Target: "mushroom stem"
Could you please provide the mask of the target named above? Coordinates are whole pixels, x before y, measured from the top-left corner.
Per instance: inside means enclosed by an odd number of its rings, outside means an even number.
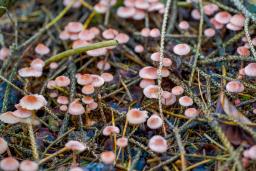
[[[52,154],[45,158],[41,159],[38,163],[41,164],[56,156],[68,150],[68,148],[64,147],[63,148],[56,152]]]
[[[34,159],[37,160],[39,159],[39,154],[38,154],[36,142],[33,130],[32,121],[30,118],[28,123],[27,123],[29,134],[30,141],[32,150],[32,154]]]
[[[116,155],[116,134],[113,135],[114,145],[114,152]],[[111,111],[112,121],[112,125],[115,126],[115,119],[113,111]]]
[[[7,151],[7,153],[10,158],[12,155],[10,150],[8,146]]]
[[[89,114],[90,110],[89,112],[88,108],[86,108],[85,116],[85,120],[86,126],[88,124],[90,119]]]
[[[72,157],[72,165],[71,163],[72,167],[77,167],[77,155],[73,150]]]
[[[126,133],[128,122],[127,118],[126,117],[125,125],[123,131],[123,135],[122,136],[124,137]]]
[[[116,159],[114,163],[114,165],[115,165],[118,159],[122,149],[120,146],[117,154]]]

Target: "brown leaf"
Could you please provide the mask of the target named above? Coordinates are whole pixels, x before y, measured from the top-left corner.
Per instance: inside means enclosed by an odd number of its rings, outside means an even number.
[[[221,92],[220,97],[218,103],[220,103],[221,107],[225,114],[229,115],[230,116],[235,120],[242,123],[251,123],[251,121],[240,112],[237,109],[228,99],[224,94],[225,93]]]
[[[233,145],[238,146],[242,144],[242,143],[248,146],[255,144],[255,140],[251,137],[249,133],[244,130],[239,126],[237,126],[227,125],[222,123],[221,126],[223,131],[228,139]],[[237,109],[228,99],[224,94],[225,93],[221,92],[217,105],[216,109],[216,113],[226,114],[227,115],[231,117],[238,122],[243,123],[251,123],[251,121],[245,116],[240,112]]]

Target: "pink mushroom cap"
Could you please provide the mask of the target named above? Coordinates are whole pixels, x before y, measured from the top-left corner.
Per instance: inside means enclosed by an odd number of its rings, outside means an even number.
[[[174,53],[181,56],[188,55],[189,54],[191,49],[189,45],[187,44],[178,44],[174,46],[173,51]]]
[[[244,91],[245,87],[244,86],[240,81],[234,80],[235,81],[231,81],[226,84],[226,90],[229,92],[236,93],[240,93]]]
[[[231,16],[232,18],[231,14],[226,11],[220,11],[222,12],[218,12],[217,15],[216,13],[214,17],[216,21],[222,24],[226,24],[230,22]]]
[[[244,69],[246,75],[252,77],[256,77],[256,63],[251,63],[247,65]]]

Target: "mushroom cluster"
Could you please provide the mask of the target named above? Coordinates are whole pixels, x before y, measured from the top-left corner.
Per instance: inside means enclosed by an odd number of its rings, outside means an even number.
[[[22,123],[26,123],[30,122],[31,118],[32,114],[33,116],[34,111],[36,111],[47,105],[47,102],[43,95],[34,94],[32,95],[27,95],[20,99],[20,103],[15,105],[16,110],[14,111],[9,111],[4,113],[0,115],[0,120],[5,123],[10,124]],[[34,117],[36,117],[34,114],[33,118],[32,123],[36,125],[38,125],[39,124],[37,119]]]
[[[117,10],[117,16],[121,17],[121,18],[137,20],[143,20],[146,16],[147,13],[154,12],[161,13],[161,15],[164,11],[164,4],[158,0],[124,0],[124,6],[119,7]]]

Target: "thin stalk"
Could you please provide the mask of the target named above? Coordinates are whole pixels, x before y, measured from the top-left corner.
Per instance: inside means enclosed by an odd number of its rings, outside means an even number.
[[[181,137],[179,131],[179,129],[178,128],[174,128],[173,130],[175,135],[176,140],[179,148],[180,154],[181,159],[182,171],[185,171],[186,169],[186,164],[185,155],[186,153],[184,147],[182,143]]]
[[[249,18],[246,18],[244,22],[244,29],[245,35],[247,39],[250,49],[255,60],[256,58],[256,53],[253,43],[252,45],[252,41],[249,33],[249,25],[248,27],[250,20]]]
[[[63,148],[56,152],[52,154],[45,158],[44,158],[37,163],[42,164],[54,157],[68,150],[65,146],[64,148]]]
[[[32,121],[30,118],[27,124],[29,133],[29,136],[31,145],[32,153],[34,160],[38,160],[39,159],[39,155],[37,150],[37,146],[33,130]]]
[[[202,0],[199,0],[199,5],[201,17],[200,15],[199,31],[198,40],[196,51],[196,53],[194,59],[193,66],[192,64],[192,69],[189,81],[189,86],[191,86],[193,81],[194,76],[195,68],[197,65],[198,57],[200,56],[200,52],[202,40],[202,35],[204,18],[203,15],[204,15],[203,11],[203,7]]]
[[[119,44],[118,43],[116,40],[108,40],[110,41],[105,41],[97,43],[92,44],[87,46],[74,49],[67,50],[63,52],[53,56],[46,60],[45,63],[46,65],[52,62],[55,62],[66,58],[70,56],[80,54],[87,51],[97,49],[111,46],[115,46]]]
[[[164,50],[165,39],[166,29],[168,17],[170,7],[171,3],[171,0],[167,0],[165,9],[164,14],[162,26],[161,33],[160,50],[160,55],[159,66],[157,71],[158,83],[159,90],[158,97],[159,113],[162,119],[163,121],[164,119],[162,105],[161,99],[162,95],[162,90],[161,86],[162,80],[162,70],[163,66]],[[167,135],[165,127],[165,124],[163,124],[162,128],[165,136]]]

